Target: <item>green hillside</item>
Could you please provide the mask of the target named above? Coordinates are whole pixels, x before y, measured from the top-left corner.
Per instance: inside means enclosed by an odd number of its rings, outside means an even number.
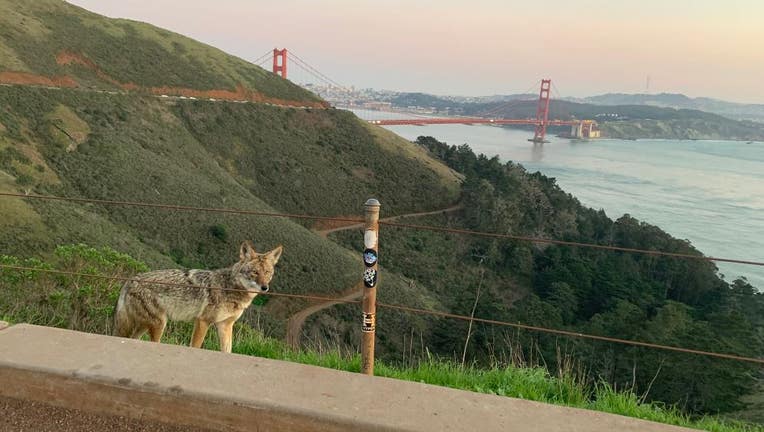
[[[268,97],[287,100],[320,102],[316,96],[254,65],[209,46],[172,32],[143,23],[121,19],[108,19],[60,0],[0,0],[0,72],[20,72],[48,77],[69,77],[80,87],[95,88],[111,90],[129,88],[131,84],[145,88],[173,87],[200,90],[222,90],[235,91],[239,85]]]
[[[166,99],[145,95],[147,89],[159,87],[236,92],[238,86],[276,100],[322,103],[314,95],[258,67],[190,39],[143,23],[105,18],[60,1],[29,2],[0,0],[0,77],[69,77],[77,84],[72,88],[51,89],[18,85],[0,86],[0,190],[80,197],[331,215],[360,215],[364,201],[373,195],[383,201],[387,215],[448,206],[458,199],[458,178],[451,170],[398,137],[372,130],[348,112],[324,109],[295,109],[253,104]],[[358,281],[357,255],[311,233],[310,222],[228,215],[6,199],[0,205],[0,251],[28,256],[49,256],[57,245],[81,242],[96,246],[107,245],[145,261],[153,267],[220,267],[234,261],[239,241],[251,238],[260,249],[283,243],[287,251],[277,283],[282,292],[342,292]],[[273,301],[267,307],[274,311],[268,324],[278,334],[283,331],[283,320],[302,303]],[[93,88],[119,91],[115,93],[84,91]],[[391,288],[403,284],[390,277]],[[62,54],[75,62],[62,62]]]
[[[159,98],[18,87],[0,87],[0,160],[1,190],[81,197],[329,215],[360,215],[363,202],[372,195],[381,199],[388,214],[444,207],[456,200],[457,178],[441,165],[420,151],[418,160],[399,147],[408,143],[388,137],[378,138],[349,113],[330,110],[309,111],[245,104],[182,101],[176,104]],[[48,254],[58,244],[84,242],[93,245],[108,245],[146,261],[153,266],[219,267],[235,260],[238,242],[250,238],[262,249],[284,243],[287,251],[277,286],[285,292],[342,292],[359,280],[356,256],[290,220],[135,208],[5,199],[0,209],[0,247],[2,251],[32,255]],[[422,196],[420,188],[435,192]],[[292,302],[287,309],[300,307]]]

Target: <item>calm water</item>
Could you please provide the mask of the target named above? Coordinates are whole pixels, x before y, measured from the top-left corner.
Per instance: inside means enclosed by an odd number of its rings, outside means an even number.
[[[589,142],[578,142],[550,137],[551,142],[538,147],[527,141],[533,133],[487,126],[433,125],[429,126],[392,126],[387,128],[412,141],[421,135],[430,135],[449,144],[469,144],[476,152],[520,163],[532,172],[538,171],[555,178],[561,187],[575,196],[585,205],[604,210],[613,219],[627,213],[641,220],[658,226],[678,238],[687,239],[706,255],[764,262],[764,144],[725,141],[621,140],[600,140]],[[764,267],[719,263],[720,271],[728,282],[743,275],[760,290],[764,290]]]

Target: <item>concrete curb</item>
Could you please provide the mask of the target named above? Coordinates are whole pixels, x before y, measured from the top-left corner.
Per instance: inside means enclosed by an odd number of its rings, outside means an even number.
[[[50,328],[19,324],[0,332],[0,396],[36,401],[65,408],[158,421],[180,425],[230,431],[448,431],[469,430],[492,431],[627,431],[665,432],[689,430],[615,415],[450,389],[417,383],[361,375],[285,362]]]

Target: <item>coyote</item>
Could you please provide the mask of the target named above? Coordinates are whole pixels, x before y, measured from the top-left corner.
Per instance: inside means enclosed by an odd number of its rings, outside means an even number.
[[[152,341],[159,343],[168,319],[179,321],[195,321],[190,346],[201,347],[210,324],[215,324],[219,337],[221,350],[230,354],[232,346],[232,330],[235,322],[258,294],[269,291],[268,285],[274,274],[274,268],[282,253],[284,247],[280,246],[264,254],[257,254],[251,242],[247,241],[240,246],[240,260],[230,267],[216,270],[159,270],[140,274],[123,285],[115,310],[114,323],[114,336],[138,338],[148,331]]]

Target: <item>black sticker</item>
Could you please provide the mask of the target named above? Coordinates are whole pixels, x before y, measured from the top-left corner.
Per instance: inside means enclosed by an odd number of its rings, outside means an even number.
[[[365,270],[363,278],[364,279],[364,283],[366,287],[371,288],[375,287],[377,282],[377,272],[374,268],[369,268]]]
[[[371,249],[366,249],[363,254],[363,257],[364,263],[367,267],[371,267],[375,265],[376,264],[378,259],[376,250]]]

